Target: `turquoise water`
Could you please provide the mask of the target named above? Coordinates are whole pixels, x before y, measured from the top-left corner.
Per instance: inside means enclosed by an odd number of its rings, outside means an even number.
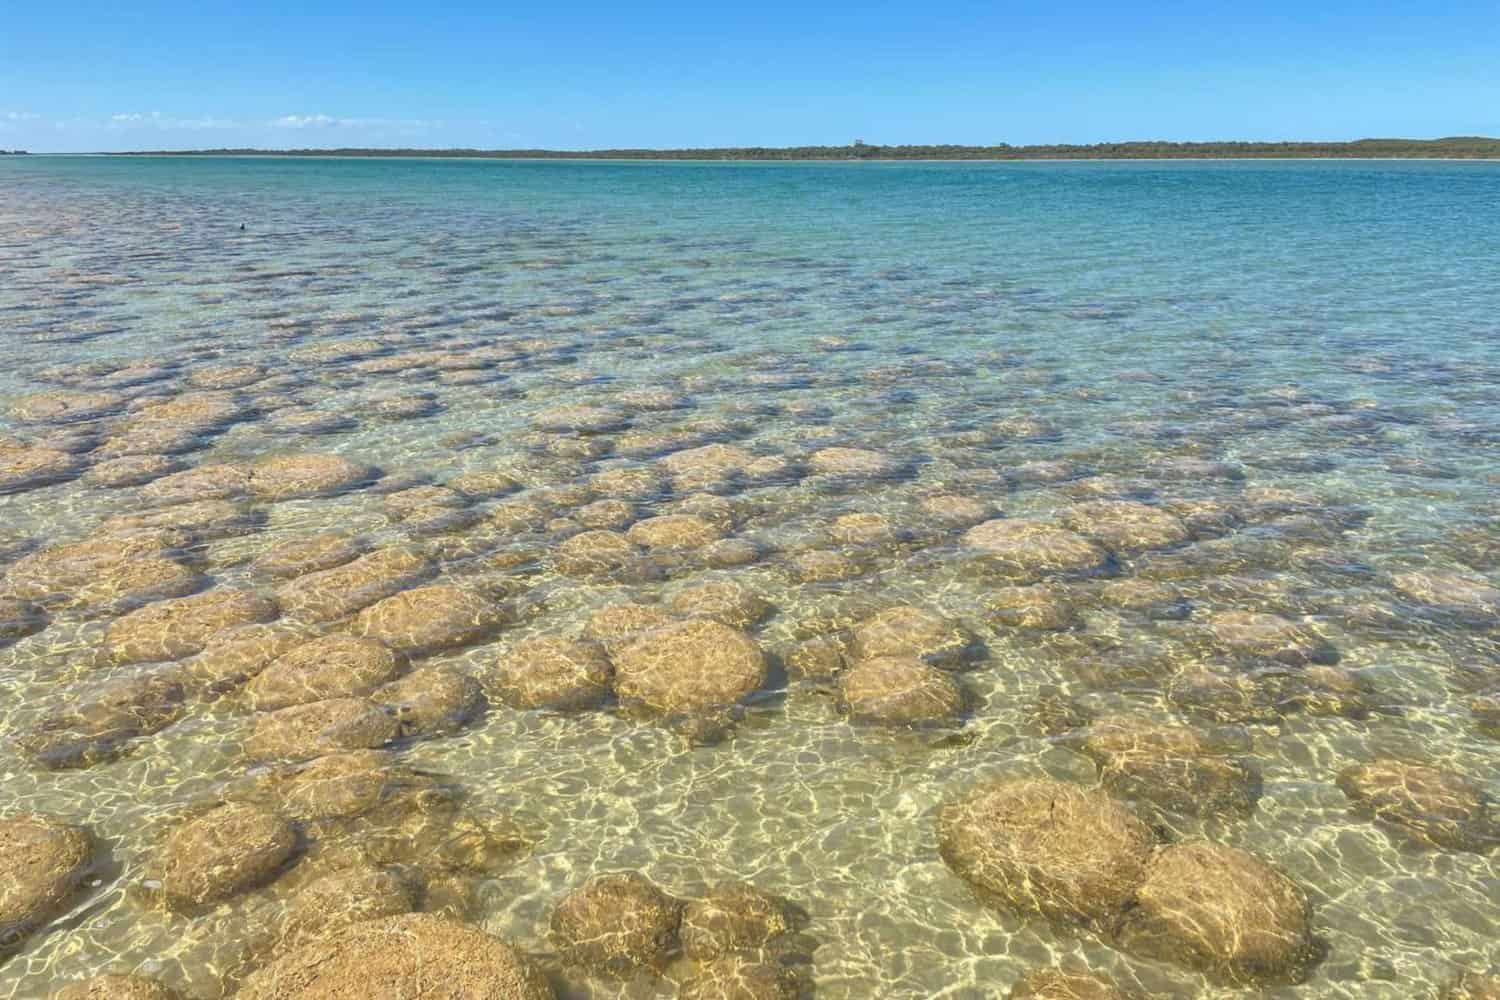
[[[1045,775],[1094,784],[1094,765],[1038,706],[1139,716],[1227,738],[1260,773],[1261,796],[1249,814],[1159,817],[1174,839],[1203,835],[1267,858],[1303,886],[1328,953],[1303,985],[1265,988],[1266,996],[1406,998],[1500,963],[1500,885],[1492,854],[1408,847],[1353,812],[1334,779],[1347,766],[1389,755],[1446,768],[1495,792],[1500,766],[1472,699],[1500,686],[1494,587],[1500,578],[1500,164],[1419,162],[758,164],[32,157],[0,159],[0,405],[0,436],[73,455],[63,475],[0,495],[0,559],[10,566],[53,545],[109,535],[104,521],[123,512],[181,510],[148,486],[105,487],[85,473],[124,448],[189,468],[297,452],[333,453],[378,468],[378,479],[314,499],[246,500],[247,526],[175,540],[173,556],[213,588],[276,589],[251,563],[275,545],[338,529],[369,545],[419,545],[436,580],[508,594],[519,619],[492,635],[415,659],[486,679],[499,655],[529,636],[574,636],[596,609],[625,601],[658,604],[705,580],[736,580],[771,608],[743,630],[777,662],[796,644],[910,604],[960,622],[982,648],[957,677],[969,698],[963,716],[932,732],[849,722],[836,681],[773,667],[736,727],[706,746],[614,704],[572,715],[491,706],[458,731],[397,742],[400,758],[462,787],[476,816],[518,818],[536,843],[477,882],[471,919],[544,958],[563,996],[672,996],[680,968],[619,983],[553,963],[546,924],[553,903],[591,874],[631,867],[685,898],[722,879],[745,879],[807,911],[801,970],[818,997],[999,997],[1024,970],[1062,958],[1153,996],[1238,995],[1197,973],[981,904],[937,857],[935,810],[982,777]],[[53,604],[45,628],[0,648],[0,815],[30,810],[89,825],[112,859],[62,915],[0,966],[0,994],[24,998],[86,973],[144,970],[204,998],[230,990],[254,943],[295,894],[296,872],[190,917],[151,906],[140,891],[152,855],[184,811],[229,796],[258,771],[240,746],[254,714],[238,694],[191,699],[179,718],[87,768],[47,770],[24,750],[26,736],[97,683],[141,676],[99,654],[116,609]],[[1064,522],[1099,498],[1214,511],[1183,540],[1114,552],[1102,575],[1043,580],[1073,613],[1066,630],[1040,631],[998,621],[986,606],[1002,584],[922,501],[941,496],[977,501],[1009,517]],[[1214,630],[1214,616],[1231,610],[1276,613],[1327,641],[1370,712],[1206,713],[1177,695],[1183,676],[1257,674]],[[755,544],[743,565],[673,557],[635,575],[579,576],[557,557],[589,502],[628,501],[620,526],[660,513],[710,510],[721,532]],[[217,396],[235,415],[164,444],[137,439],[142,407],[206,391],[209,371],[259,365]],[[494,470],[514,478],[516,493],[452,501],[466,513],[437,524],[392,515],[397,490]],[[781,461],[776,474],[709,482],[667,475],[673,453],[713,442]],[[891,468],[854,481],[817,474],[820,448],[879,451]],[[62,423],[23,401],[53,391],[112,394],[95,417]],[[1107,582],[1137,578],[1170,588],[1171,615],[1124,606]],[[583,434],[538,416],[564,404],[612,407],[618,420]],[[594,477],[631,468],[659,473],[652,490],[623,496]],[[1464,601],[1399,582],[1413,571],[1462,580]],[[541,512],[524,530],[497,528],[495,510],[529,501]],[[846,579],[808,579],[808,552],[847,559]],[[879,538],[833,527],[849,513],[881,514]]]

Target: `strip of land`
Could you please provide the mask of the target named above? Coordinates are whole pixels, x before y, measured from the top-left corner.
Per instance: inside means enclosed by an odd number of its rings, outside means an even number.
[[[1076,145],[879,145],[859,142],[846,146],[758,147],[663,149],[598,149],[594,150],[355,148],[269,150],[249,148],[135,152],[121,155],[174,156],[443,157],[517,159],[714,160],[1037,160],[1224,159],[1323,158],[1336,159],[1377,158],[1500,159],[1500,139],[1483,137],[1451,137],[1438,139],[1365,139],[1347,142],[1180,142],[1146,141]]]

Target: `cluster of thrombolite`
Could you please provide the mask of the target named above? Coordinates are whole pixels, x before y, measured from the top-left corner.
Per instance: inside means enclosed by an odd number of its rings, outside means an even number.
[[[564,963],[597,974],[616,977],[663,973],[674,958],[687,960],[670,969],[682,1000],[712,1000],[729,996],[743,1000],[793,1000],[806,983],[798,968],[806,959],[795,931],[800,921],[791,905],[746,883],[733,882],[717,885],[700,898],[686,901],[670,896],[637,872],[598,874],[557,902],[551,921],[551,939]]]

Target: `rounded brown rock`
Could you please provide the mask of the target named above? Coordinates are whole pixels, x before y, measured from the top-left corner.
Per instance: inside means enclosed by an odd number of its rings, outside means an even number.
[[[472,590],[450,585],[430,585],[404,591],[381,600],[360,612],[352,626],[356,633],[383,643],[401,653],[418,656],[469,645],[490,635],[510,619],[507,607],[492,599]]]
[[[301,888],[288,904],[280,922],[281,948],[294,947],[343,928],[364,921],[410,913],[418,908],[419,886],[398,872],[365,866],[356,866],[317,877]]]
[[[1310,663],[1329,664],[1338,661],[1338,653],[1328,642],[1308,627],[1271,613],[1229,610],[1210,615],[1208,626],[1215,640],[1230,651],[1244,655],[1267,658],[1294,665],[1302,665]]]
[[[611,973],[627,973],[639,967],[660,967],[676,947],[682,906],[639,873],[627,872],[595,876],[563,898],[557,905],[551,919],[551,937],[564,961]]]
[[[792,925],[786,906],[775,897],[746,883],[729,883],[717,886],[702,898],[689,902],[683,909],[679,933],[684,952],[691,960],[706,961],[733,953],[761,948],[777,937],[790,932]]]
[[[1006,1000],[1130,1000],[1129,995],[1108,981],[1087,973],[1066,971],[1054,968],[1034,970],[1025,974],[1012,987],[1006,996]]]
[[[111,489],[116,489],[143,485],[178,471],[181,467],[178,461],[166,455],[154,454],[124,456],[100,462],[89,470],[82,479],[88,485]]]
[[[612,656],[616,675],[616,692],[624,699],[635,700],[655,710],[668,713],[697,713],[733,705],[759,688],[765,681],[767,670],[766,658],[756,643],[743,633],[715,621],[695,620],[670,625],[648,632],[621,646]]]
[[[583,631],[583,637],[607,643],[616,642],[630,638],[636,635],[674,623],[679,620],[667,610],[656,606],[636,603],[624,603],[607,606],[593,613],[586,622]]]
[[[175,908],[199,906],[224,900],[272,880],[292,857],[297,847],[297,835],[288,821],[265,809],[247,804],[222,804],[181,824],[167,838],[148,869],[150,879],[160,883],[160,890],[167,903]]]
[[[370,699],[389,708],[400,725],[403,735],[428,735],[452,731],[482,714],[487,705],[479,682],[470,675],[448,667],[421,667],[381,687],[371,694]]]
[[[490,688],[501,701],[515,708],[571,711],[597,707],[608,698],[614,668],[602,644],[588,640],[573,640],[557,637],[534,637],[522,641],[500,657],[488,678]]]
[[[250,569],[259,575],[280,578],[291,578],[344,565],[359,557],[364,551],[357,542],[341,534],[330,532],[284,542],[263,553],[251,562]]]
[[[283,584],[276,590],[276,597],[286,615],[310,622],[330,621],[345,617],[412,586],[428,575],[432,567],[421,554],[404,546],[376,550],[335,568],[305,574]]]
[[[1369,817],[1397,837],[1412,844],[1450,850],[1485,853],[1500,845],[1500,813],[1480,783],[1455,772],[1387,758],[1349,767],[1339,773],[1337,783],[1358,814]]]
[[[963,709],[963,694],[958,685],[948,673],[916,658],[907,656],[883,656],[857,661],[840,675],[840,701],[852,719],[890,725],[912,725],[942,721],[956,717]]]
[[[158,602],[127,614],[111,624],[105,636],[105,648],[116,663],[131,663],[179,659],[202,652],[217,633],[237,626],[266,622],[276,617],[278,608],[274,601],[248,591],[219,589],[193,596]]]
[[[850,652],[855,659],[871,659],[881,657],[905,657],[918,659],[934,665],[952,666],[961,662],[972,652],[975,641],[973,633],[959,623],[928,610],[912,606],[900,606],[887,609],[861,623],[854,629]]]
[[[1097,572],[1105,568],[1109,561],[1108,551],[1083,536],[1063,528],[1035,520],[1017,518],[989,520],[971,528],[963,535],[963,543],[1005,576],[1023,580],[1037,579],[1048,574],[1084,574]]]
[[[770,604],[743,584],[731,579],[717,579],[691,585],[676,592],[669,603],[673,613],[685,618],[705,618],[717,621],[735,628],[745,628],[765,618],[771,612]]]
[[[90,868],[94,851],[94,839],[86,829],[40,815],[22,814],[0,819],[0,954],[13,950],[28,936],[58,914],[79,888]]]
[[[52,994],[49,1000],[182,1000],[182,994],[154,980],[140,976],[106,974],[73,983]]]
[[[399,735],[399,724],[391,712],[365,698],[343,698],[298,705],[259,715],[245,744],[246,753],[255,758],[304,759],[344,750],[379,748]]]
[[[1062,521],[1066,527],[1091,539],[1118,554],[1126,555],[1151,549],[1168,548],[1191,540],[1191,533],[1185,523],[1171,511],[1130,500],[1098,500],[1075,505],[1063,514]]]
[[[675,549],[700,548],[722,538],[724,533],[720,527],[712,522],[692,514],[666,514],[640,520],[631,525],[625,536],[631,543],[650,549]]]
[[[802,992],[794,972],[784,966],[752,956],[730,955],[699,964],[685,978],[677,994],[678,1000],[795,1000]]]
[[[264,500],[276,501],[333,495],[372,482],[376,474],[374,469],[338,455],[322,454],[294,454],[263,459],[251,468],[248,487],[255,496]]]
[[[380,642],[348,635],[330,635],[307,641],[282,654],[250,680],[245,689],[247,700],[256,710],[267,711],[334,698],[348,698],[366,694],[395,678],[405,666],[405,658]]]
[[[554,1000],[555,994],[541,970],[518,949],[468,924],[429,914],[407,914],[357,922],[291,950],[249,975],[235,1000],[450,1000],[454,998],[491,998],[495,1000]]]
[[[938,825],[939,854],[951,870],[990,899],[1025,915],[1036,914],[1056,923],[1108,931],[1131,904],[1137,887],[1144,881],[1155,839],[1149,827],[1102,791],[1051,780],[1004,780],[981,785],[940,810]]]
[[[1243,850],[1194,840],[1160,848],[1152,858],[1116,936],[1124,949],[1152,958],[1177,962],[1203,971],[1216,979],[1239,984],[1302,982],[1320,954],[1311,932],[1311,909],[1303,890],[1284,874]]]
[[[867,449],[844,447],[828,447],[815,452],[808,458],[808,466],[815,474],[839,478],[858,479],[885,479],[897,477],[902,470],[901,464],[886,453]]]

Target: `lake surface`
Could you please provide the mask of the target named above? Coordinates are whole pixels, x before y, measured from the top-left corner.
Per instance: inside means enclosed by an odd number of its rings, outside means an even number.
[[[199,667],[225,640],[170,620],[133,645],[118,622],[137,606],[237,589],[268,599],[225,621],[296,639],[379,628],[359,610],[404,589],[450,584],[505,610],[504,620],[408,644],[405,669],[443,668],[478,680],[490,704],[442,727],[413,724],[386,745],[395,762],[440,785],[468,823],[522,830],[529,846],[460,873],[424,871],[427,897],[537,956],[563,997],[673,997],[690,963],[613,979],[561,962],[547,928],[555,903],[594,874],[634,869],[682,900],[739,880],[794,903],[800,926],[774,953],[815,997],[1001,997],[1025,971],[1061,962],[1154,996],[1431,997],[1461,973],[1500,965],[1500,878],[1493,851],[1410,843],[1430,802],[1373,823],[1336,782],[1346,769],[1386,758],[1441,769],[1478,797],[1500,789],[1500,164],[1417,162],[758,164],[32,157],[0,159],[0,443],[41,471],[0,478],[0,590],[32,602],[0,649],[0,816],[31,811],[90,828],[101,853],[85,884],[0,966],[0,995],[25,998],[97,972],[144,972],[194,997],[222,996],[268,954],[303,884],[391,831],[372,822],[297,823],[298,852],[271,881],[202,908],[163,906],[156,866],[174,828],[220,801],[254,801],[290,817],[274,790],[291,765],[246,750],[261,713],[239,677],[205,686]],[[1305,892],[1323,956],[1297,985],[1242,986],[981,900],[938,856],[937,811],[983,780],[1045,777],[1094,787],[1110,768],[1089,734],[1123,716],[1198,741],[1254,779],[1234,809],[1179,794],[1161,770],[1105,785],[1168,842],[1207,838],[1270,862]],[[725,618],[766,656],[764,676],[712,719],[640,708],[620,678],[653,632],[609,637],[620,694],[571,712],[509,705],[495,668],[523,640],[602,634],[596,612],[623,603]],[[964,699],[954,717],[911,727],[855,718],[847,671],[888,638],[937,664]],[[402,549],[421,569],[311,614],[264,554],[325,532],[347,535],[349,551]],[[1027,548],[997,560],[974,525],[1001,518],[1064,528],[1091,558],[1045,566]],[[311,488],[264,486],[249,469],[294,452],[345,458]],[[961,655],[868,624],[877,616],[950,628]],[[98,571],[60,571],[58,545],[94,541]],[[150,558],[166,584],[131,590],[132,561]]]

